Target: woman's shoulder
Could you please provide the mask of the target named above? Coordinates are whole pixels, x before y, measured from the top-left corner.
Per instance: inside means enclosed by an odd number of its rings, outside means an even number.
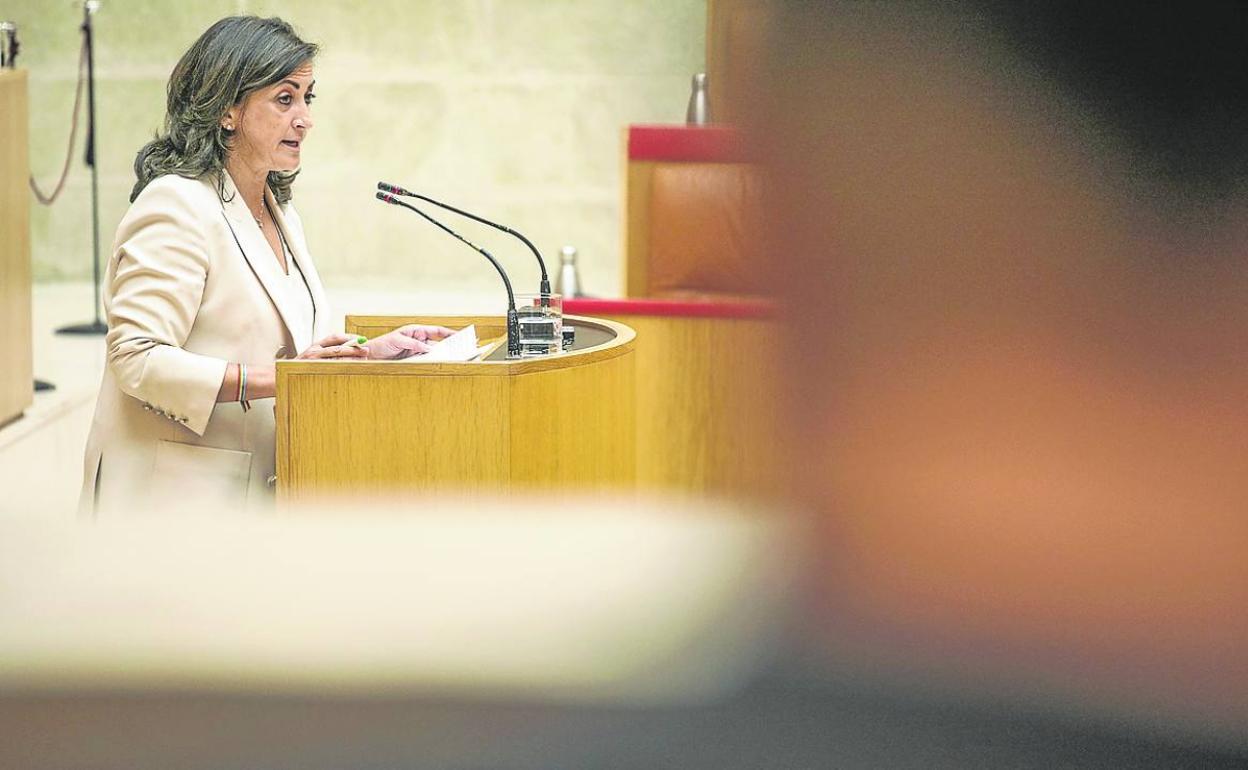
[[[171,223],[185,232],[199,231],[221,207],[215,185],[210,178],[189,178],[170,173],[154,179],[145,186],[126,211],[118,225],[116,239],[118,244],[151,226],[157,226]]]
[[[175,174],[165,174],[154,179],[146,185],[134,201],[134,205],[158,202],[166,202],[170,199],[183,199],[189,202],[200,203],[218,203],[219,197],[215,181],[212,175],[205,175],[197,178],[185,177]]]

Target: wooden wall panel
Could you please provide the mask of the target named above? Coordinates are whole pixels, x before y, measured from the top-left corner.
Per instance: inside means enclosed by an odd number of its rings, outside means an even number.
[[[28,108],[27,79],[25,70],[0,70],[0,325],[6,340],[3,363],[0,367],[0,425],[20,415],[33,402],[33,380],[29,209]]]
[[[621,231],[623,237],[621,266],[623,270],[622,283],[625,297],[650,297],[648,269],[650,255],[649,250],[651,180],[656,163],[649,161],[630,161],[628,128],[625,133],[622,143],[623,169],[621,177],[623,185],[621,214],[623,219]]]
[[[739,123],[749,106],[743,103],[750,93],[758,93],[752,81],[756,80],[766,55],[779,3],[774,0],[707,0],[707,53],[708,95],[712,123]]]

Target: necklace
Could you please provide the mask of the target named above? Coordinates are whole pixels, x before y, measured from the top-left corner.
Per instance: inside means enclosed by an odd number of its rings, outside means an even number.
[[[259,228],[263,231],[265,225],[261,217],[256,215],[253,212],[253,218],[257,224]],[[261,202],[262,206],[261,205],[262,210],[267,210],[267,203],[262,196]]]

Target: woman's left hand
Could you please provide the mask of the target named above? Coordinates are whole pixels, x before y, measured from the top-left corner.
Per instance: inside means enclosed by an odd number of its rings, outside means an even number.
[[[401,359],[428,352],[432,343],[440,340],[454,333],[454,331],[445,327],[410,324],[368,341],[363,345],[368,351],[368,357],[374,359]]]

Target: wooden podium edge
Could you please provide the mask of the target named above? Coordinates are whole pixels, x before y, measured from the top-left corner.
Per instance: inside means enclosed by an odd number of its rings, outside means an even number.
[[[430,363],[426,364],[409,361],[335,361],[331,360],[301,361],[287,360],[277,362],[279,381],[284,371],[292,375],[309,373],[326,374],[343,372],[358,373],[384,373],[396,375],[508,376],[575,367],[609,359],[632,352],[635,342],[635,331],[625,324],[605,319],[568,315],[563,319],[579,326],[592,326],[615,334],[614,338],[600,345],[551,356],[516,360]],[[416,323],[461,328],[470,324],[481,326],[505,328],[504,320],[498,316],[379,316],[347,315],[346,327],[349,332],[365,328],[394,328],[411,323]]]

